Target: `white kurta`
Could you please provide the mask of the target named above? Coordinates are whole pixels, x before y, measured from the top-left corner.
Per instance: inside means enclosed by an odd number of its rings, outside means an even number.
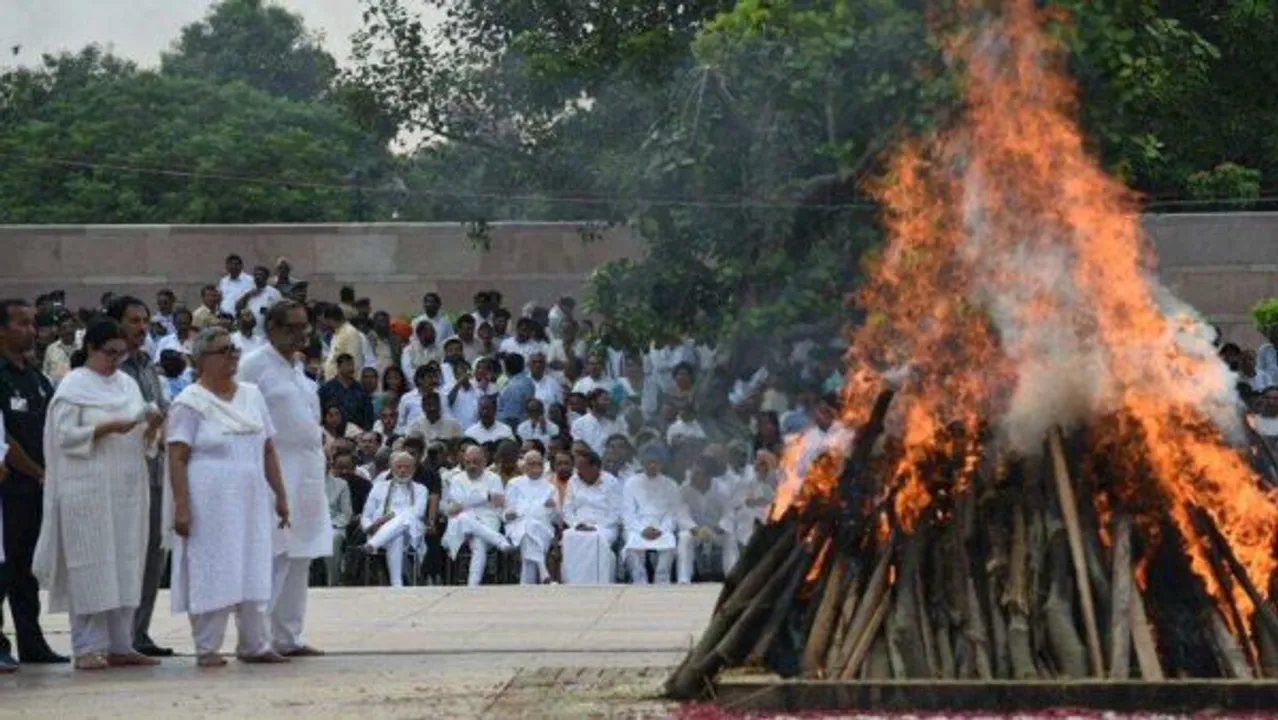
[[[682,504],[679,487],[673,479],[663,475],[653,477],[646,474],[635,474],[625,482],[623,494],[623,520],[626,535],[625,550],[675,550],[677,541],[676,535]],[[648,526],[661,530],[661,536],[651,540],[643,537],[642,533]]]
[[[144,447],[145,423],[126,434],[112,434],[93,440],[94,427],[105,420],[134,420],[143,416],[146,406],[135,380],[118,370],[108,378],[84,367],[71,372],[62,380],[50,404],[44,434],[46,473],[44,492],[44,518],[32,566],[42,588],[49,592],[49,611],[86,615],[139,605],[149,526],[149,484]]]
[[[588,484],[575,474],[569,481],[563,503],[563,517],[566,526],[561,540],[563,554],[562,577],[565,584],[590,584],[611,583],[616,577],[616,558],[612,546],[616,539],[621,520],[622,490],[621,483],[610,474],[602,473],[596,483]],[[588,526],[591,530],[577,530],[581,526]]]
[[[389,479],[381,479],[374,484],[367,498],[360,521],[361,527],[366,531],[379,519],[387,515],[402,518],[401,525],[407,532],[410,546],[419,548],[425,533],[425,518],[429,493],[424,486],[419,486],[410,479],[406,481],[393,482]]]
[[[592,412],[583,416],[572,423],[571,431],[574,439],[583,441],[595,452],[599,454],[603,453],[608,438],[616,434],[627,435],[625,424],[619,420],[599,417]]]
[[[455,472],[448,480],[445,490],[444,505],[446,509],[460,506],[462,514],[451,517],[441,542],[455,559],[465,541],[467,524],[464,519],[468,517],[492,531],[496,531],[500,528],[501,522],[498,509],[491,504],[489,497],[492,493],[504,494],[505,490],[499,475],[486,470],[478,478],[473,479],[464,471]]]
[[[511,542],[518,545],[528,536],[543,552],[549,548],[554,538],[554,523],[558,514],[557,506],[557,489],[549,481],[545,472],[540,478],[531,478],[525,475],[513,479],[506,488],[506,513],[514,512],[517,517],[506,521],[506,533]],[[548,500],[552,506],[547,507]]]
[[[206,613],[247,602],[268,603],[272,600],[272,534],[275,527],[272,496],[265,477],[264,445],[275,433],[265,401],[255,385],[240,383],[230,407],[239,416],[260,426],[256,432],[231,432],[223,422],[203,414],[185,402],[188,394],[202,387],[193,384],[171,408],[166,429],[168,444],[185,444],[191,449],[188,467],[191,525],[188,538],[175,537],[172,562],[171,597],[173,612]]]
[[[743,546],[749,542],[757,524],[766,522],[770,506],[775,496],[775,488],[765,479],[759,479],[753,467],[746,467],[737,477],[730,496],[726,498],[726,504],[719,525],[739,546]]]
[[[291,558],[312,558],[328,556],[332,551],[332,532],[325,489],[326,466],[320,421],[320,407],[316,384],[305,376],[303,368],[284,358],[272,345],[268,344],[242,358],[238,378],[257,386],[266,401],[276,433],[274,441],[290,508],[290,527],[274,531],[273,545],[275,554],[287,553]]]

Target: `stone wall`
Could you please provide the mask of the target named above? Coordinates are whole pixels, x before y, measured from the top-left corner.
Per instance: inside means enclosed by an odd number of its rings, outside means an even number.
[[[492,225],[490,252],[474,248],[464,226],[453,223],[433,224],[247,226],[0,226],[0,281],[4,294],[32,297],[55,287],[66,289],[71,306],[91,305],[106,290],[132,292],[149,300],[160,287],[170,287],[189,302],[198,302],[198,288],[220,276],[227,253],[240,253],[247,265],[272,264],[279,255],[290,258],[297,276],[311,282],[312,297],[335,297],[341,284],[352,284],[360,295],[372,298],[376,306],[407,313],[418,308],[424,291],[440,291],[448,307],[465,307],[476,290],[502,290],[508,307],[517,308],[530,299],[548,303],[560,294],[578,294],[587,275],[602,261],[641,255],[641,240],[625,228],[611,230],[598,240],[583,244],[578,225],[569,223],[509,223]],[[1145,223],[1159,256],[1159,272],[1174,291],[1220,325],[1229,339],[1253,345],[1261,341],[1250,325],[1248,310],[1259,298],[1278,295],[1278,213],[1217,214],[1147,216]]]
[[[584,243],[578,225],[566,223],[501,223],[492,225],[490,251],[477,250],[463,225],[455,223],[419,224],[396,223],[346,225],[167,226],[0,226],[0,282],[6,294],[31,298],[56,287],[66,290],[70,307],[93,306],[105,291],[130,292],[150,302],[159,288],[171,288],[189,304],[199,303],[199,289],[224,274],[224,258],[233,252],[242,256],[247,270],[259,264],[273,268],[277,257],[288,257],[297,278],[309,281],[312,298],[336,298],[340,285],[353,285],[359,296],[372,298],[375,307],[406,313],[419,310],[423,293],[438,291],[449,308],[468,307],[474,293],[485,288],[502,291],[507,307],[518,308],[529,299],[548,303],[565,294],[578,295],[588,274],[603,261],[640,255],[638,238],[624,228],[610,230],[600,238]]]

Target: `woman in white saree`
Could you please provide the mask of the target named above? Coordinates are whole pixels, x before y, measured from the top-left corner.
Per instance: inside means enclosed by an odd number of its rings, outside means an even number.
[[[113,666],[150,666],[160,662],[134,651],[132,633],[134,612],[139,605],[148,536],[149,492],[145,453],[164,419],[156,407],[146,405],[135,381],[116,367],[128,349],[123,330],[113,319],[94,322],[85,332],[84,366],[71,371],[61,380],[50,404],[43,440],[47,466],[44,497],[44,516],[32,569],[48,593],[51,612],[69,612],[75,668],[82,670],[98,670]]]
[[[235,381],[240,351],[223,328],[210,328],[201,332],[191,344],[200,380],[187,388],[173,401],[167,426],[174,529],[171,588],[173,611],[189,613],[200,667],[214,667],[226,664],[219,653],[230,614],[236,613],[239,641],[237,656],[243,662],[275,663],[288,661],[274,651],[267,611],[272,595],[272,492],[280,527],[288,526],[288,503],[271,437],[275,434],[263,396],[255,385]]]

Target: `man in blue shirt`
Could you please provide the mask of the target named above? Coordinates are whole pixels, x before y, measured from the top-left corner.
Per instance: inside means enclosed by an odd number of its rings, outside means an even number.
[[[497,407],[497,417],[514,429],[527,418],[526,404],[528,400],[536,396],[536,386],[525,371],[525,362],[523,356],[516,353],[510,353],[504,356],[505,369],[508,381],[498,398]]]

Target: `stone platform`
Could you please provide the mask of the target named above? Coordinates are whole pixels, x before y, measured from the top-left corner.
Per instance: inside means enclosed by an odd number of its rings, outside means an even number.
[[[274,666],[247,666],[235,663],[216,671],[195,668],[187,618],[157,611],[152,636],[183,654],[154,669],[75,673],[68,667],[25,667],[16,675],[0,677],[0,717],[119,717],[146,718],[231,716],[392,717],[666,717],[674,708],[656,697],[667,670],[677,664],[707,623],[720,587],[716,585],[650,587],[612,586],[604,587],[352,588],[312,590],[308,619],[308,641],[330,653],[327,657]],[[60,652],[68,649],[66,616],[49,616],[44,624],[50,643]],[[235,648],[232,630],[223,650]],[[158,607],[167,609],[168,597],[162,593]],[[11,637],[11,618],[4,624]]]

